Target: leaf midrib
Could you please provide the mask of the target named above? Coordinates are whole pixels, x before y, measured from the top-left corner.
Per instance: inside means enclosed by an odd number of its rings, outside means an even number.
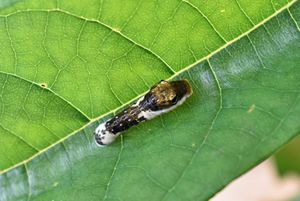
[[[274,17],[286,10],[288,10],[290,16],[300,33],[299,27],[292,14],[290,13],[288,8],[299,0],[292,0],[284,6],[278,10],[277,10],[271,15],[252,27],[252,28],[236,37],[230,41],[226,42],[224,45],[202,58],[176,72],[157,54],[150,49],[140,44],[123,33],[119,30],[108,25],[99,20],[91,18],[87,18],[82,16],[79,16],[73,13],[59,8],[53,9],[32,9],[20,10],[4,15],[0,15],[0,17],[4,17],[6,18],[15,14],[26,12],[59,12],[81,19],[86,21],[98,23],[123,37],[124,38],[129,41],[150,53],[156,57],[162,62],[164,63],[167,68],[171,71],[173,75],[166,80],[170,80],[181,74],[193,67],[197,64],[209,59],[210,58],[227,47],[254,31],[258,28],[266,23]],[[103,114],[98,117],[94,118],[90,118],[86,115],[78,108],[73,104],[51,89],[47,88],[50,92],[57,96],[78,111],[84,116],[88,118],[89,122],[83,126],[62,138],[51,145],[41,150],[27,159],[20,162],[9,168],[0,171],[0,175],[7,172],[30,161],[41,154],[45,152],[52,147],[62,142],[76,133],[81,130],[87,127],[91,124],[98,120],[119,110],[132,102],[145,94],[147,91],[137,96],[122,104],[114,109]],[[6,72],[0,71],[0,73],[4,73],[11,76],[17,77],[33,84],[34,84],[43,89],[45,89],[35,82],[27,79],[15,74]]]

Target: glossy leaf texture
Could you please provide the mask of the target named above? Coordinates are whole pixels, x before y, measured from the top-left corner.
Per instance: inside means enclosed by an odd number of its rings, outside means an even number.
[[[296,1],[198,1],[116,1],[41,1],[4,1],[0,5],[0,41],[0,170],[0,200],[176,200],[207,200],[231,181],[266,158],[299,133],[300,95],[300,3]],[[185,104],[174,111],[129,130],[111,146],[100,148],[94,144],[93,131],[97,125],[109,118],[117,111],[144,93],[155,83],[162,79],[188,79],[193,87],[194,94]]]

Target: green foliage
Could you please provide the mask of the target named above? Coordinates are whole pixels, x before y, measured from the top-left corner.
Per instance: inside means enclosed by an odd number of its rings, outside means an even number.
[[[234,179],[267,157],[299,133],[300,89],[300,3],[296,1],[265,0],[209,1],[200,0],[182,1],[103,1],[89,0],[83,1],[63,0],[57,1],[25,0],[0,3],[0,95],[0,181],[0,200],[177,200],[206,200]],[[190,80],[195,93],[184,105],[172,112],[132,129],[107,148],[99,148],[94,143],[93,132],[98,123],[106,120],[116,111],[147,91],[152,85],[162,79],[184,79]]]
[[[299,135],[289,143],[281,150],[275,155],[275,157],[279,171],[282,175],[283,174],[294,172],[300,174],[300,158],[299,154],[300,150],[300,137]]]

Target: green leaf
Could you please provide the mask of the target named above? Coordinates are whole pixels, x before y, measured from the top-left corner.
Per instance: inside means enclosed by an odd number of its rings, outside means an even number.
[[[290,142],[282,149],[277,153],[275,154],[275,158],[274,156],[276,162],[277,168],[281,175],[290,174],[291,172],[300,174],[300,157],[298,153],[300,152],[300,135],[297,136],[297,137]]]
[[[293,137],[300,131],[299,117],[300,109],[300,27],[300,3],[296,1],[212,1],[124,1],[70,1],[29,0],[25,1],[3,1],[0,5],[0,41],[0,170],[0,200],[201,200],[206,200],[234,179],[269,156]],[[94,144],[93,133],[96,126],[110,117],[118,110],[139,96],[161,79],[188,79],[193,86],[194,94],[184,105],[174,111],[131,129],[108,148],[99,148]]]

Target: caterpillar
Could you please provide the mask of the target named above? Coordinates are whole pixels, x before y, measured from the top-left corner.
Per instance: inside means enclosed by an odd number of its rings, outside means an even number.
[[[154,85],[146,94],[138,99],[135,103],[124,109],[113,117],[105,122],[100,124],[95,131],[95,140],[98,146],[102,146],[109,145],[123,132],[134,126],[138,125],[140,123],[154,118],[162,114],[170,111],[174,109],[178,106],[182,104],[193,92],[190,83],[186,80],[169,81],[161,80],[158,84]]]

